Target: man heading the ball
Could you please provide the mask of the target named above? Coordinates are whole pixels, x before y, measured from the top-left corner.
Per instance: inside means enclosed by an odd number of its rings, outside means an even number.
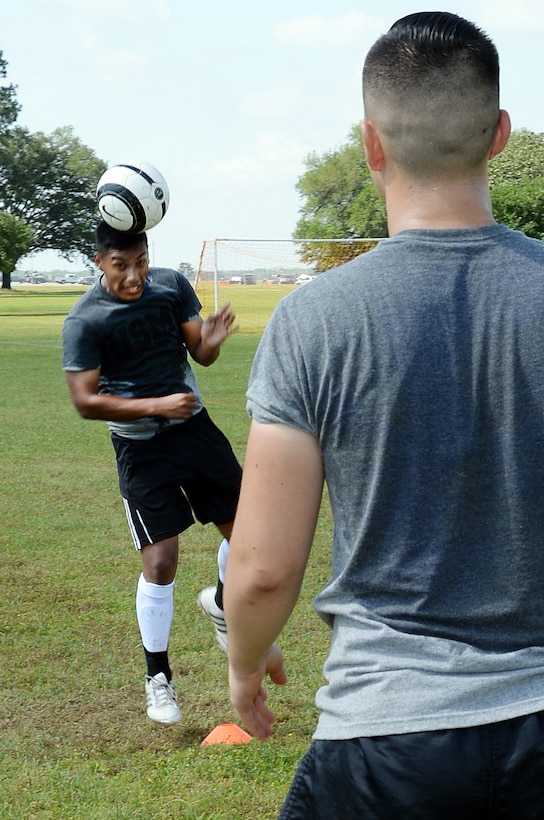
[[[193,289],[182,274],[171,269],[150,268],[146,233],[118,232],[102,221],[97,227],[95,262],[103,274],[67,315],[63,328],[63,365],[73,403],[83,418],[105,420],[110,430],[117,461],[119,483],[131,534],[142,559],[142,571],[137,585],[136,604],[138,622],[147,664],[146,693],[148,717],[162,724],[178,722],[181,716],[176,700],[168,654],[169,635],[173,617],[173,590],[178,561],[178,536],[197,519],[204,524],[214,522],[223,537],[218,556],[219,580],[217,587],[208,587],[199,594],[200,607],[213,620],[219,644],[226,650],[226,629],[222,611],[222,574],[239,493],[241,469],[229,443],[206,412],[187,354],[204,367],[217,360],[222,343],[235,331],[233,311],[228,303],[204,321],[200,316],[201,305]]]

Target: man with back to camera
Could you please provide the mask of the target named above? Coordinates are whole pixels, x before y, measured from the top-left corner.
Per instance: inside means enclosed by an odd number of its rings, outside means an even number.
[[[319,720],[310,749],[301,762],[280,815],[281,819],[462,820],[544,818],[544,245],[494,222],[489,191],[487,162],[504,148],[510,133],[509,116],[499,108],[499,66],[495,45],[475,25],[446,12],[421,12],[401,19],[370,48],[363,70],[364,146],[373,180],[385,197],[390,237],[369,252],[281,300],[255,354],[248,392],[248,409],[252,418],[240,498],[227,564],[225,591],[231,700],[250,732],[263,739],[271,734],[274,717],[266,702],[265,674],[277,685],[287,682],[280,648],[274,643],[296,604],[313,538],[324,479],[328,487],[334,520],[331,578],[314,600],[318,614],[331,626],[331,647],[325,666],[326,684],[318,690]]]
[[[234,314],[228,303],[204,321],[200,316],[201,305],[191,285],[179,271],[149,267],[147,234],[119,232],[102,221],[97,227],[95,260],[102,276],[71,310],[63,326],[63,365],[74,405],[84,418],[107,420],[116,454],[120,488],[134,544],[141,554],[142,570],[137,586],[136,611],[147,665],[146,686],[147,715],[156,722],[170,724],[180,720],[168,654],[168,644],[173,615],[173,590],[178,561],[178,536],[194,522],[193,515],[203,524],[214,522],[223,537],[218,553],[219,575],[218,587],[207,587],[197,598],[203,611],[213,620],[219,645],[226,650],[226,631],[222,609],[222,576],[240,487],[241,469],[225,436],[214,424],[204,407],[187,354],[204,367],[217,361],[222,343],[235,331]]]

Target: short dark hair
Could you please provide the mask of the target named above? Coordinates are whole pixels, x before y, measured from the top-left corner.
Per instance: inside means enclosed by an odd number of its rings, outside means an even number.
[[[448,167],[453,171],[466,167],[473,167],[484,161],[489,152],[499,118],[499,60],[496,47],[489,37],[474,24],[452,13],[428,11],[411,14],[396,21],[388,31],[377,40],[368,52],[363,69],[363,94],[366,118],[373,121],[390,141],[391,156],[403,167],[417,173]]]
[[[428,11],[410,14],[396,21],[390,28],[388,32],[378,39],[367,55],[366,63],[370,66],[377,62],[393,60],[392,69],[401,66],[407,71],[408,79],[412,81],[418,74],[425,77],[429,71],[434,71],[440,67],[446,67],[457,58],[470,64],[482,83],[496,88],[498,93],[499,75],[499,60],[496,47],[489,37],[473,23],[453,13]]]
[[[102,219],[96,227],[96,252],[101,256],[105,256],[110,250],[126,250],[131,249],[143,243],[147,248],[147,236],[145,232],[139,232],[119,231],[111,227]]]

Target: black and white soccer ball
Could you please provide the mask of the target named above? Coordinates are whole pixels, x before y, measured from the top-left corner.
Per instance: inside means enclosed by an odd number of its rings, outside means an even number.
[[[170,197],[168,185],[160,172],[148,162],[139,161],[113,165],[104,172],[98,183],[96,192],[100,214],[106,223],[119,231],[132,232],[142,232],[151,229],[161,221],[167,212]]]

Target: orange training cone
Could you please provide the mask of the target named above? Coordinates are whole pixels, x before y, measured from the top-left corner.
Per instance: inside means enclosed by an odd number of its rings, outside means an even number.
[[[226,745],[243,743],[247,743],[252,740],[252,736],[234,723],[225,723],[215,727],[200,744],[201,745],[225,744]]]

